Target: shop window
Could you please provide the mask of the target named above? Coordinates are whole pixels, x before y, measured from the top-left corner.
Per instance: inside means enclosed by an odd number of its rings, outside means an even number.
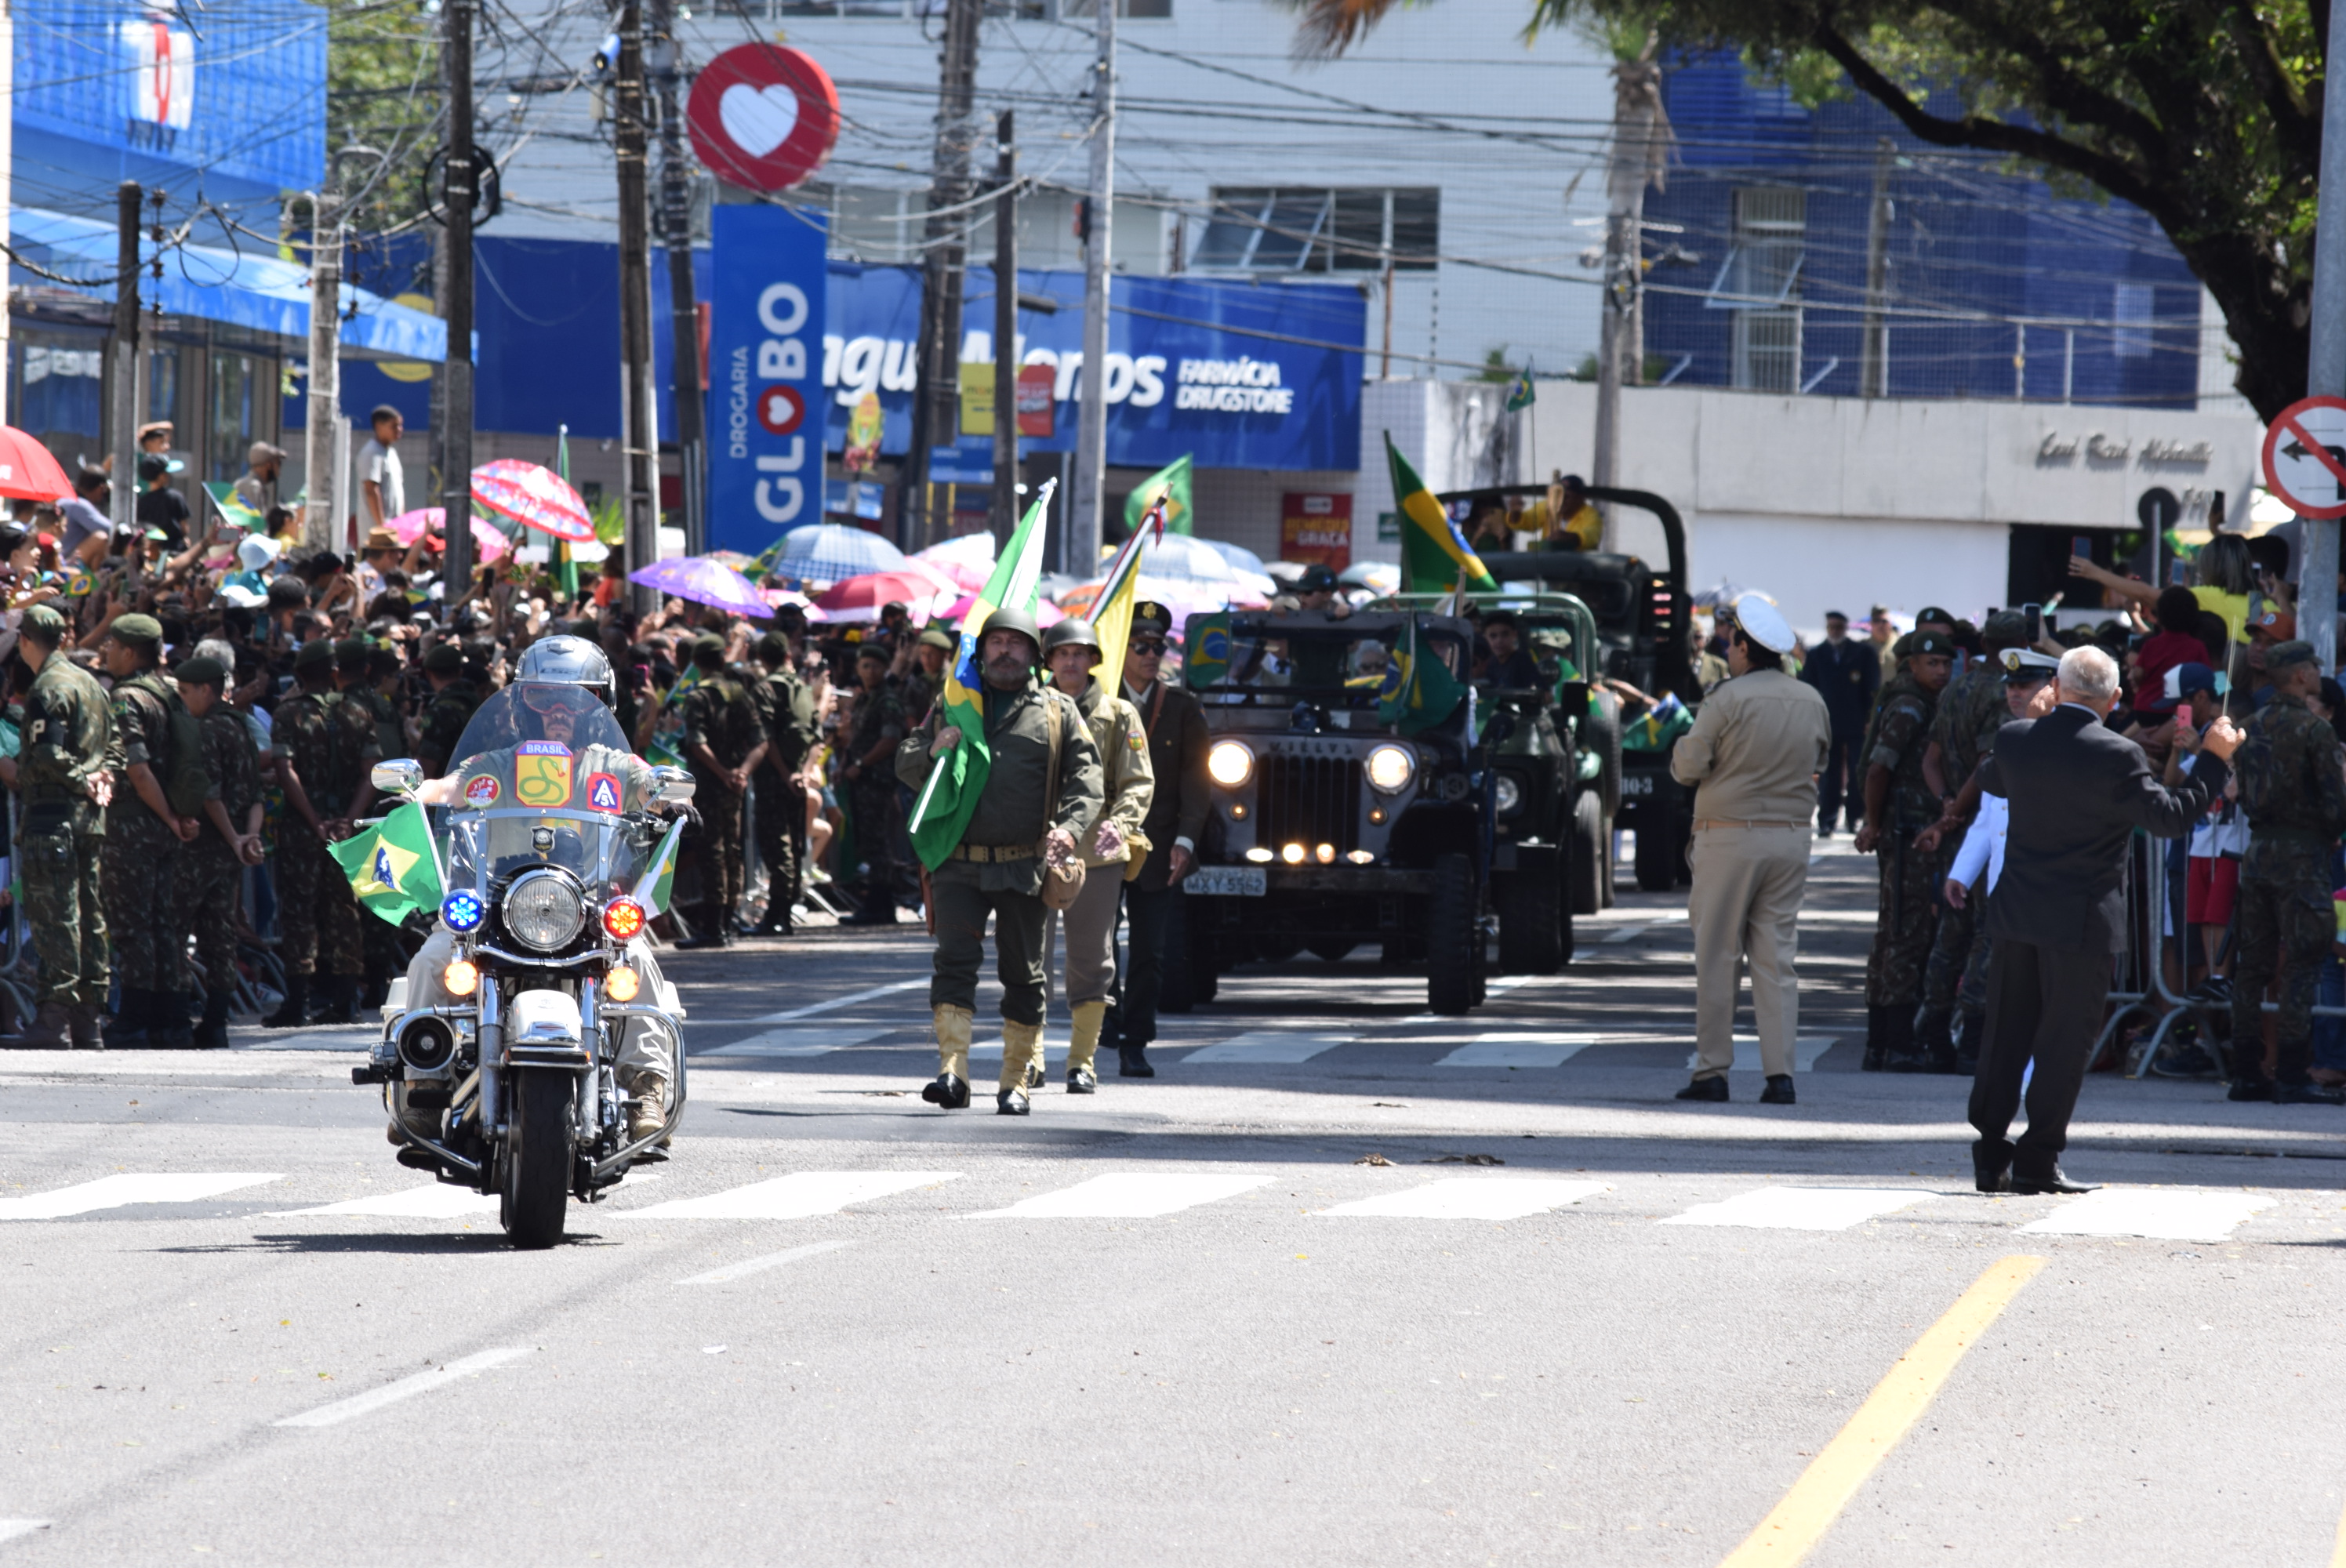
[[[1197,269],[1257,271],[1381,271],[1389,264],[1400,270],[1432,270],[1439,258],[1439,188],[1218,188],[1213,193],[1211,213],[1192,263]]]
[[[2155,289],[2148,284],[2116,284],[2113,316],[2118,326],[2114,334],[2113,350],[2118,358],[2147,358],[2152,351],[2151,325],[2155,319]]]
[[[1732,311],[1732,385],[1748,390],[1790,393],[1799,390],[1802,329],[1800,285],[1805,257],[1805,191],[1778,188],[1749,188],[1734,191],[1734,239],[1728,256],[1715,280],[1706,306]]]
[[[261,418],[274,390],[271,362],[255,356],[217,349],[210,354],[211,402],[205,478],[214,483],[240,478],[246,468],[245,458],[251,442],[262,438]]]
[[[105,339],[101,334],[65,335],[19,330],[15,335],[14,354],[16,364],[15,424],[43,442],[71,473],[76,457],[100,460],[104,454],[105,403]]]

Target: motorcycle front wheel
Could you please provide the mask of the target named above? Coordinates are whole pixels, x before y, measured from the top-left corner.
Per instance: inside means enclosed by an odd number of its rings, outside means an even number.
[[[501,1197],[501,1222],[514,1246],[528,1250],[552,1247],[563,1239],[571,1165],[572,1098],[576,1088],[576,1076],[565,1071],[540,1069],[516,1072]]]

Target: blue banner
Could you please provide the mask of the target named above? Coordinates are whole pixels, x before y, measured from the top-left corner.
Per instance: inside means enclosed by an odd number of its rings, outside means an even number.
[[[825,226],[821,214],[766,204],[719,205],[712,213],[709,538],[709,546],[756,554],[787,528],[823,520],[825,401],[822,381],[826,302]]]

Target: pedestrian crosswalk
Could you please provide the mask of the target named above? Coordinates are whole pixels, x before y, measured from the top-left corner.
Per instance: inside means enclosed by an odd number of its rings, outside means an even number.
[[[937,1170],[800,1171],[670,1198],[649,1184],[676,1181],[677,1174],[641,1173],[592,1210],[581,1210],[577,1223],[815,1220],[920,1194],[913,1210],[953,1218],[1042,1220],[1161,1219],[1224,1204],[1270,1201],[1265,1187],[1311,1186],[1300,1215],[1314,1219],[1514,1222],[1571,1211],[1600,1213],[1614,1226],[1636,1217],[1670,1227],[1846,1233],[1883,1218],[2006,1227],[2033,1236],[2222,1241],[2281,1201],[2262,1193],[2159,1186],[2112,1187],[2067,1200],[1986,1200],[1967,1190],[1776,1182],[1691,1204],[1688,1185],[1512,1173],[1430,1177],[1393,1169],[1334,1176],[1324,1168],[1282,1166],[1229,1171],[1124,1169],[1003,1190],[1002,1178]],[[59,1220],[202,1201],[289,1179],[267,1173],[119,1173],[49,1191],[0,1198],[0,1220]],[[241,1217],[323,1224],[392,1221],[473,1225],[495,1214],[498,1199],[450,1184],[425,1183],[323,1203],[261,1209],[246,1201]],[[1272,1207],[1297,1213],[1282,1196]],[[2324,1218],[2337,1206],[2325,1196]]]

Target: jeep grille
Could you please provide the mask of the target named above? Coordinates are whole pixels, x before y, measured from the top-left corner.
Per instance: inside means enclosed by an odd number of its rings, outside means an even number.
[[[1312,848],[1322,842],[1332,844],[1339,855],[1357,848],[1362,769],[1359,759],[1349,757],[1297,757],[1274,754],[1265,759],[1257,794],[1260,824],[1257,841],[1275,850],[1292,841]]]

